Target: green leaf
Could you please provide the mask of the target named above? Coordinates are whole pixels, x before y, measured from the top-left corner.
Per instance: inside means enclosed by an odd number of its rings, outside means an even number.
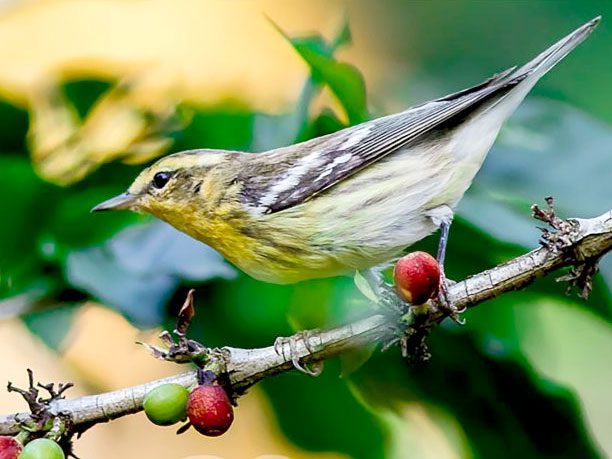
[[[302,448],[314,452],[335,451],[356,458],[384,458],[385,438],[385,430],[383,424],[355,399],[345,381],[338,377],[339,369],[336,361],[328,361],[324,372],[318,378],[311,378],[295,372],[283,374],[263,381],[262,385],[275,409],[281,429],[290,440]]]
[[[602,456],[588,435],[578,401],[571,391],[536,374],[520,354],[510,352],[492,341],[486,354],[466,332],[459,334],[437,329],[429,340],[430,350],[433,356],[430,362],[418,368],[407,368],[399,359],[397,352],[379,354],[351,377],[361,397],[376,412],[395,411],[412,401],[425,402],[453,414],[462,428],[477,457],[513,458],[518,457],[597,458]]]
[[[342,24],[337,33],[332,43],[331,48],[333,52],[344,46],[348,45],[352,43],[352,36],[349,25],[348,17],[346,15],[343,20]]]
[[[327,84],[346,112],[350,124],[357,124],[368,119],[365,88],[365,83],[360,72],[351,64],[339,62],[317,51],[317,47],[311,46],[311,42],[292,39],[293,46],[310,67],[314,81]]]
[[[76,109],[82,120],[98,100],[117,83],[113,81],[105,81],[94,79],[77,79],[63,82],[62,88],[71,105]]]
[[[379,303],[380,299],[374,291],[370,284],[365,278],[360,271],[356,271],[354,275],[354,282],[358,290],[370,301],[374,304]]]
[[[3,297],[18,293],[33,281],[35,277],[41,274],[42,266],[36,243],[40,229],[52,211],[57,193],[57,189],[41,181],[34,173],[26,157],[11,155],[4,156],[0,157],[0,169],[5,173],[3,187],[11,192],[2,193],[0,200],[0,206],[5,217],[0,228],[0,291]]]
[[[70,252],[66,261],[66,278],[73,287],[84,290],[105,303],[118,309],[137,325],[145,327],[159,325],[164,317],[164,308],[182,281],[204,281],[214,278],[230,278],[234,276],[234,270],[225,263],[220,255],[205,245],[183,234],[166,224],[159,221],[154,221],[147,225],[140,225],[128,228],[119,233],[102,246]]]
[[[27,111],[3,100],[0,100],[0,121],[2,128],[0,131],[0,152],[22,152],[26,151],[26,145],[25,141],[29,123],[29,117]]]
[[[0,296],[5,297],[19,293],[39,276],[45,277],[51,272],[58,277],[60,274],[59,270],[53,271],[52,266],[62,265],[68,251],[100,242],[114,233],[129,222],[135,221],[139,217],[125,213],[117,213],[113,215],[95,216],[90,213],[91,207],[119,191],[108,179],[104,185],[97,186],[90,182],[71,189],[60,188],[43,181],[35,173],[26,157],[14,155],[0,156],[0,167],[6,174],[4,184],[11,193],[4,193],[0,199],[3,211],[10,218],[6,218],[0,228]]]
[[[329,108],[324,108],[307,126],[302,135],[305,138],[312,138],[330,134],[346,127]]]
[[[279,31],[290,43],[296,51],[309,66],[314,84],[326,84],[334,94],[345,111],[350,124],[357,124],[368,119],[365,84],[363,77],[359,71],[351,64],[340,62],[333,58],[334,46],[342,45],[348,42],[350,34],[345,23],[334,45],[329,45],[319,36],[291,38],[277,27]]]
[[[0,319],[11,318],[33,310],[39,305],[47,304],[49,298],[53,298],[60,292],[63,285],[61,281],[54,277],[52,272],[37,272],[31,278],[29,284],[13,286],[0,284]]]
[[[255,115],[248,108],[234,102],[222,106],[204,109],[191,106],[183,106],[180,110],[191,111],[190,122],[177,137],[177,141],[174,147],[176,151],[203,148],[211,148],[237,150],[249,150],[253,137],[253,130]]]
[[[346,351],[339,356],[339,358],[341,365],[341,377],[345,378],[360,368],[370,359],[377,348],[377,346],[373,344],[371,345]]]
[[[156,326],[162,322],[164,315],[164,307],[173,294],[178,285],[179,281],[171,276],[161,273],[148,276],[142,276],[131,272],[117,263],[115,258],[102,249],[91,249],[70,253],[66,261],[67,280],[70,285],[87,293],[108,306],[116,309],[126,316],[132,323],[139,327],[148,328]]]
[[[130,212],[91,213],[91,209],[97,204],[120,192],[124,189],[111,184],[104,186],[93,186],[89,184],[85,186],[80,185],[66,190],[62,190],[54,206],[54,210],[40,230],[39,242],[41,249],[48,258],[55,258],[61,261],[65,258],[70,250],[84,248],[96,244],[100,244],[130,224],[141,221],[142,217]]]
[[[56,351],[60,349],[64,339],[73,324],[74,319],[74,315],[77,309],[76,305],[66,303],[57,307],[49,307],[23,315],[22,320],[29,330],[40,338],[47,346]]]
[[[521,349],[539,371],[547,377],[560,381],[575,389],[588,416],[588,423],[593,435],[605,451],[610,451],[612,443],[609,433],[609,418],[610,394],[608,382],[612,379],[612,367],[609,353],[598,351],[612,348],[612,330],[608,324],[570,305],[542,298],[526,307],[516,306],[516,324],[523,329],[521,340]],[[540,326],[525,327],[535,320]]]

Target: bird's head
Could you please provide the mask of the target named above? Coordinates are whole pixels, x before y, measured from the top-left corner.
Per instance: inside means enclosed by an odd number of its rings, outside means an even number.
[[[216,187],[214,182],[216,165],[222,164],[228,152],[209,150],[193,150],[170,155],[159,160],[139,174],[126,192],[105,201],[94,207],[91,212],[98,211],[126,209],[139,212],[148,212],[172,224],[176,223],[178,216],[185,218],[190,209],[197,207],[205,210],[208,192],[213,192]]]

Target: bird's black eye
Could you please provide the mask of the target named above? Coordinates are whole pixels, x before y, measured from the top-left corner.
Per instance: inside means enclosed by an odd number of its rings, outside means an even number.
[[[152,182],[154,187],[158,189],[160,189],[164,187],[168,182],[172,176],[173,175],[169,172],[159,172],[154,175]]]

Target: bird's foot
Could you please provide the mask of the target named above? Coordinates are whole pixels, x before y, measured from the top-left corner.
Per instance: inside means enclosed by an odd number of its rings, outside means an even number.
[[[297,333],[290,337],[278,337],[274,343],[274,349],[276,353],[286,359],[290,359],[294,367],[298,370],[311,376],[319,376],[323,369],[323,361],[312,363],[310,367],[302,364],[299,350],[300,344],[309,353],[314,353],[317,349],[317,345],[313,344],[313,340],[318,339],[320,343],[320,336],[318,330],[308,330]],[[288,352],[285,351],[288,347]]]
[[[440,310],[451,318],[455,322],[460,325],[465,325],[465,320],[459,315],[465,311],[465,308],[459,309],[454,305],[450,299],[449,291],[449,287],[456,283],[446,277],[441,266],[440,268],[440,283],[437,298],[437,305]]]

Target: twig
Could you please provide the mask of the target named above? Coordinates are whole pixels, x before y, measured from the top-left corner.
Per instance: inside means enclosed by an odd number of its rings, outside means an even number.
[[[612,210],[594,219],[571,219],[572,238],[559,250],[551,250],[546,247],[541,247],[489,270],[479,273],[449,287],[449,299],[459,309],[472,307],[507,292],[524,288],[536,279],[565,266],[591,264],[611,250],[612,246]],[[83,431],[95,424],[109,421],[116,418],[140,411],[145,394],[154,387],[167,382],[175,382],[188,387],[196,383],[196,370],[167,378],[115,391],[72,399],[60,399],[50,402],[50,411],[54,413],[69,413],[77,430]],[[359,321],[326,331],[311,334],[308,345],[302,340],[294,343],[296,355],[302,363],[319,362],[347,351],[367,344],[384,342],[394,338],[397,326],[383,315],[374,315]],[[235,392],[242,392],[262,379],[294,368],[288,350],[278,353],[273,345],[265,348],[245,349],[227,347],[222,349],[228,354],[227,367],[230,381]],[[15,434],[20,430],[20,423],[31,419],[29,412],[0,416],[0,435]],[[411,327],[431,328],[445,318],[443,313],[433,309],[427,317]]]

